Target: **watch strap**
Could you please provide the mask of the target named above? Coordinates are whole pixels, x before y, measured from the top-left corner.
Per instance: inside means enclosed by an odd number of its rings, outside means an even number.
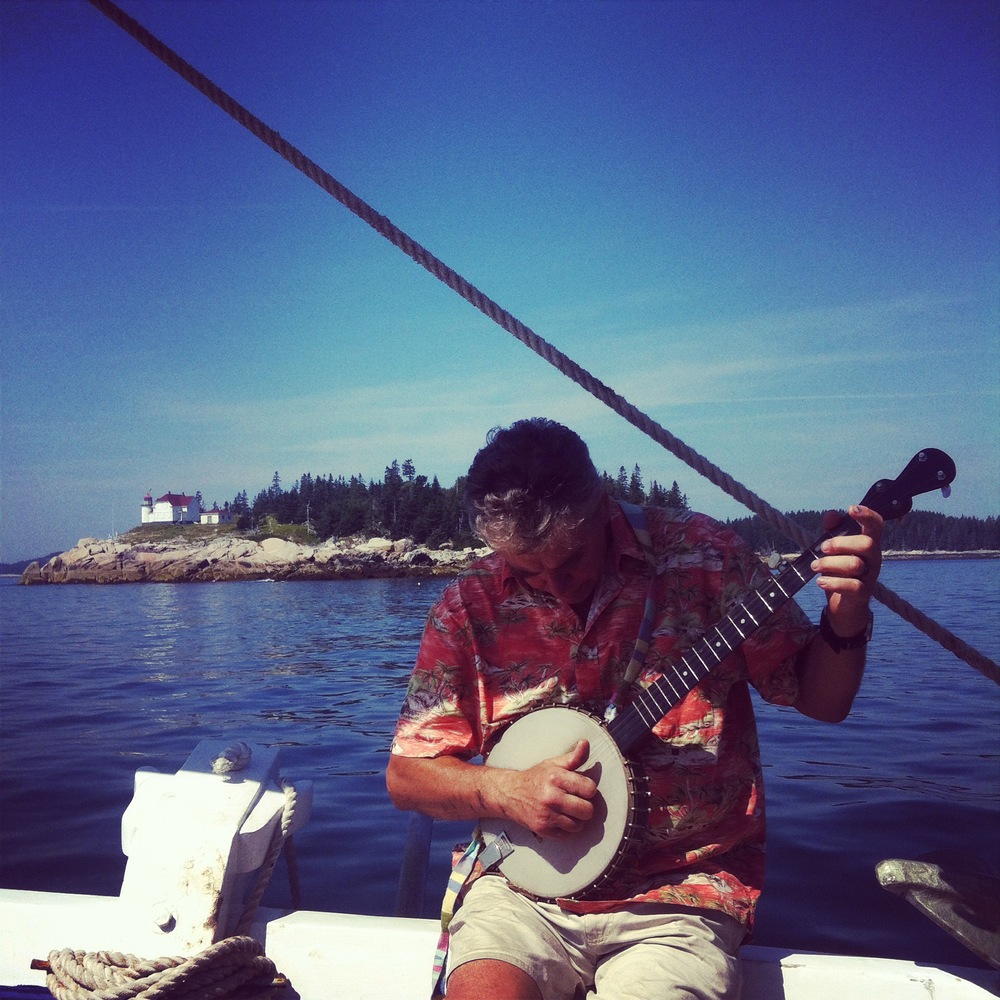
[[[871,639],[873,627],[873,612],[869,609],[867,622],[864,628],[855,635],[844,637],[837,635],[831,627],[828,616],[828,610],[825,606],[820,617],[819,630],[822,637],[827,644],[836,653],[846,649],[856,649],[864,647]]]

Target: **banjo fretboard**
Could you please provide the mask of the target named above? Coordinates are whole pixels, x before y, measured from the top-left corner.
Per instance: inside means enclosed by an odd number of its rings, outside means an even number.
[[[727,612],[725,616],[683,653],[677,662],[668,667],[656,682],[636,694],[631,704],[608,725],[608,731],[623,754],[627,754],[656,724],[720,663],[757,630],[815,575],[810,564],[819,557],[818,549],[824,540],[833,536],[858,532],[857,523],[845,516],[832,532],[825,534],[764,586],[752,592]]]

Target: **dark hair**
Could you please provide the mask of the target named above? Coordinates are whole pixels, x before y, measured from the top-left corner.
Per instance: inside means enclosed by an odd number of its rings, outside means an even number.
[[[562,532],[571,530],[593,513],[603,493],[602,485],[586,444],[574,431],[549,419],[537,417],[518,421],[507,428],[495,428],[487,435],[487,443],[476,456],[470,468],[465,488],[466,503],[471,523],[478,535],[494,547],[524,551],[542,546]]]

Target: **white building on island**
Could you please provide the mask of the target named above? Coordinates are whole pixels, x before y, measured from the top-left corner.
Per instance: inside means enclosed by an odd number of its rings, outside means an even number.
[[[197,523],[211,525],[232,523],[235,518],[228,502],[220,509],[216,502],[211,510],[203,510],[200,501],[200,493],[193,496],[182,494],[168,493],[154,501],[148,490],[141,508],[141,523]]]
[[[196,497],[172,493],[168,493],[153,501],[151,493],[147,492],[141,510],[141,524],[158,523],[200,523],[201,509]]]
[[[234,519],[228,501],[221,510],[216,504],[211,510],[200,512],[200,524],[214,524],[231,523]]]

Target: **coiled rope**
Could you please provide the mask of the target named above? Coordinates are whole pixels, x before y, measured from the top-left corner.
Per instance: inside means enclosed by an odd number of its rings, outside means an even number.
[[[133,19],[109,0],[88,1],[230,116],[373,229],[511,335],[664,448],[803,548],[812,543],[803,528],[709,461],[530,329],[383,216]],[[882,585],[876,583],[875,598],[1000,686],[1000,666]]]
[[[205,1000],[232,997],[241,1000],[271,1000],[277,973],[273,962],[264,955],[262,946],[250,937],[230,937],[211,946],[194,957],[172,957],[147,960],[128,954],[107,951],[88,953],[66,949],[50,953],[46,985],[55,1000],[80,1000],[85,997],[95,1000],[127,1000],[140,997],[149,1000]]]
[[[144,959],[134,955],[108,951],[84,952],[66,948],[52,951],[41,967],[47,969],[46,986],[56,1000],[271,1000],[275,988],[285,985],[273,962],[264,955],[263,945],[247,935],[280,854],[285,851],[294,910],[300,907],[298,875],[290,833],[297,797],[294,787],[283,779],[279,779],[286,796],[280,823],[276,825],[269,848],[233,934],[193,956]],[[224,749],[212,762],[212,772],[221,775],[243,771],[253,756],[249,745],[242,741]]]

